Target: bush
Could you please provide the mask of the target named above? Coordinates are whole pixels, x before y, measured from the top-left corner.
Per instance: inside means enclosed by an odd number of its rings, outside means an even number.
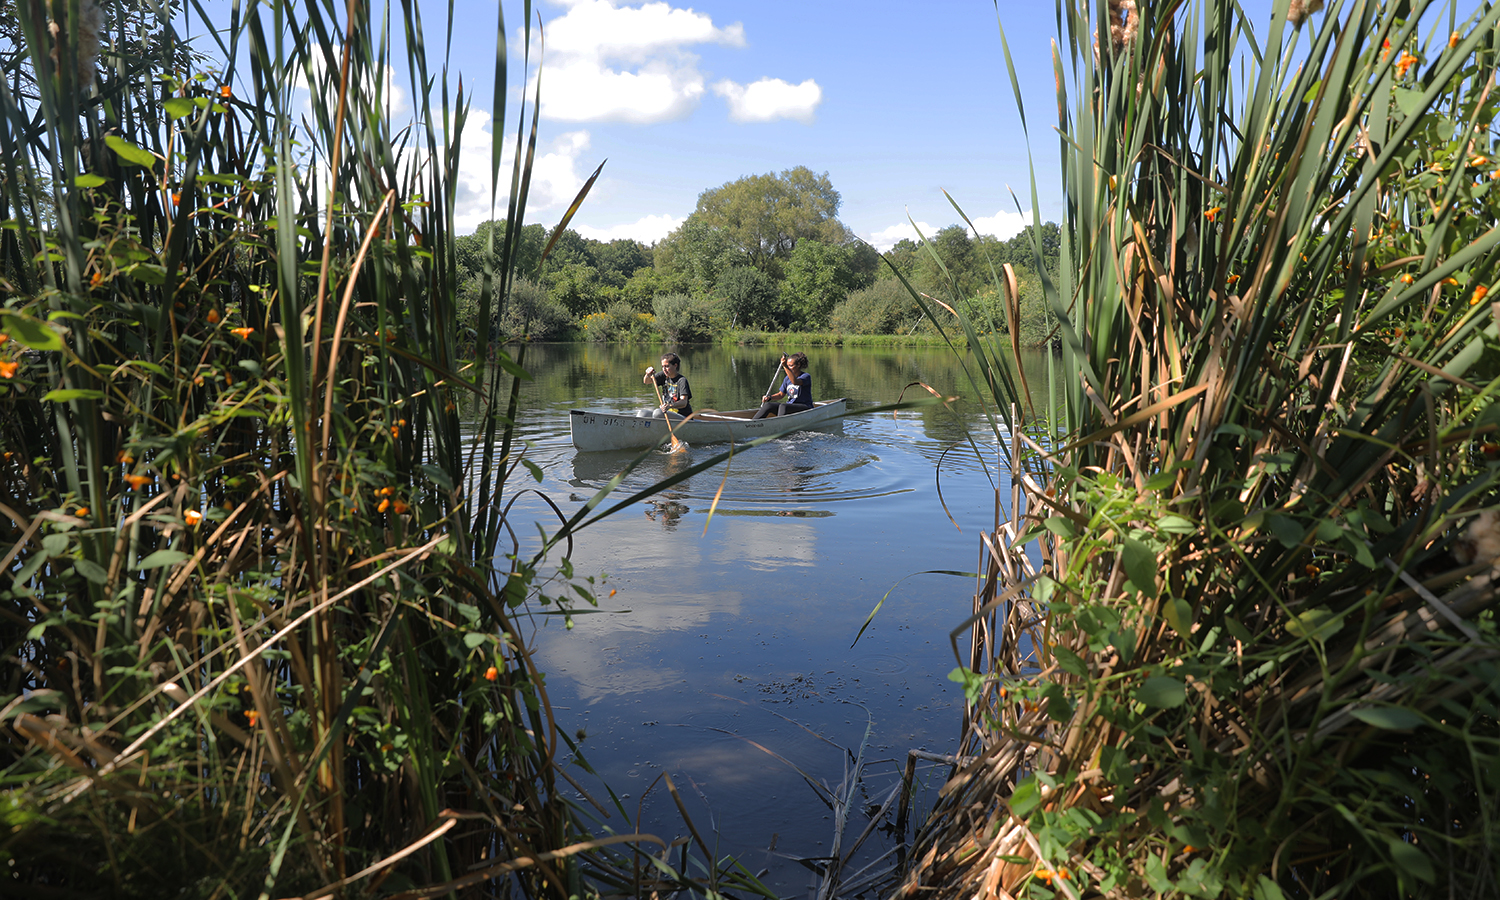
[[[854,291],[834,308],[829,320],[833,331],[857,334],[892,334],[909,330],[914,320],[920,316],[920,309],[904,286],[896,279],[885,279],[867,288]]]
[[[711,298],[700,298],[678,293],[658,296],[653,301],[656,326],[666,340],[672,342],[694,342],[707,340],[727,324],[722,305]]]
[[[516,279],[513,283],[499,323],[499,339],[551,340],[563,337],[572,325],[573,318],[565,306],[549,296],[546,290],[536,283],[527,279]]]
[[[627,301],[616,301],[604,311],[587,315],[580,322],[587,340],[598,342],[648,341],[656,337],[655,317],[649,313],[640,313]]]

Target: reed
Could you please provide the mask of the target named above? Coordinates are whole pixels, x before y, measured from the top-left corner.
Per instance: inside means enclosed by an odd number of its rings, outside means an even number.
[[[1443,2],[1278,4],[1267,22],[1226,1],[1060,3],[1056,67],[1062,176],[1067,208],[1060,276],[1045,286],[1061,340],[1044,408],[1030,409],[1007,343],[980,335],[955,304],[927,302],[929,315],[973,361],[973,391],[987,406],[1010,479],[1002,520],[984,540],[984,566],[959,670],[972,702],[961,765],[919,837],[901,896],[1483,897],[1500,885],[1497,784],[1497,524],[1496,309],[1488,297],[1497,278],[1500,164],[1492,132],[1499,9]],[[997,289],[1012,288],[1008,270],[997,269]]]
[[[565,555],[578,521],[551,524],[541,553],[523,555],[509,511],[526,458],[513,429],[525,359],[495,348],[480,366],[460,358],[453,233],[458,161],[471,105],[448,60],[429,65],[435,42],[415,1],[380,9],[324,2],[233,5],[225,23],[197,5],[147,22],[161,43],[130,45],[125,27],[97,31],[91,1],[14,4],[25,45],[0,84],[0,448],[0,635],[5,655],[0,700],[4,883],[31,896],[450,896],[461,890],[563,897],[600,891],[605,868],[612,890],[640,893],[755,883],[709,858],[691,876],[668,865],[665,840],[630,833],[595,838],[559,782],[568,740],[555,721],[516,617],[592,603],[599,584],[561,561],[561,576],[544,567],[548,553]],[[507,109],[507,35],[502,16],[496,38],[494,123],[516,122],[514,165],[505,173],[499,143],[491,159],[492,197],[521,232],[537,133],[536,96]],[[481,349],[513,285],[514,242],[502,238],[478,297]],[[393,60],[404,66],[415,122],[405,129],[391,118]],[[533,47],[530,3],[524,5],[521,46]],[[176,52],[193,39],[206,57]]]

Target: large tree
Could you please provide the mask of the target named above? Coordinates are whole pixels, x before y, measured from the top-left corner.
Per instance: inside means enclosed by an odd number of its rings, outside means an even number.
[[[825,173],[819,174],[800,166],[775,174],[748,176],[706,191],[700,195],[697,207],[690,220],[723,233],[750,264],[775,277],[799,240],[810,239],[829,244],[845,244],[851,239],[850,233],[836,217],[842,199]]]

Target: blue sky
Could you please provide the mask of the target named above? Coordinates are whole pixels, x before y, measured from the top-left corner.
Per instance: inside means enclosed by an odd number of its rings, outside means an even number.
[[[742,177],[804,166],[827,175],[842,197],[841,220],[859,236],[883,249],[912,232],[907,217],[932,230],[961,221],[942,193],[945,188],[983,231],[1008,237],[1030,218],[1028,151],[1006,69],[995,5],[985,0],[925,0],[921,3],[860,0],[694,0],[543,0],[534,4],[546,36],[542,81],[541,159],[528,215],[529,221],[554,224],[586,176],[606,157],[609,163],[571,227],[589,238],[659,241],[693,211],[699,193]],[[999,11],[1023,81],[1044,221],[1060,219],[1051,47],[1056,28],[1052,2],[1009,3]],[[489,111],[496,26],[494,11],[460,1],[453,59],[480,112]],[[493,123],[480,114],[466,135],[465,198],[459,210],[461,231],[489,218],[484,164]],[[504,133],[513,137],[521,80],[516,71]],[[521,4],[503,5],[512,42],[520,37]],[[425,8],[428,29],[440,29],[442,7]]]

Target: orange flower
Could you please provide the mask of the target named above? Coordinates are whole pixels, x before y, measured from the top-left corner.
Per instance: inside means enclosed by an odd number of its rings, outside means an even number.
[[[394,425],[390,427],[390,431],[393,438],[399,438],[400,434],[400,430],[399,426],[394,426]]]
[[[258,712],[255,710],[248,710],[245,714],[248,722],[251,727],[256,727],[258,720]]]
[[[117,453],[116,464],[130,464],[134,462],[134,458],[125,450],[121,450]]]
[[[1384,39],[1382,46],[1382,50],[1381,59],[1384,60],[1388,55],[1391,49],[1390,43],[1388,39]]]
[[[1409,69],[1419,61],[1417,57],[1408,53],[1404,53],[1399,58],[1395,66],[1398,78],[1403,77]]]
[[[1450,276],[1442,280],[1440,284],[1447,286],[1458,286],[1458,280],[1454,277]]]
[[[1489,159],[1482,155],[1474,155],[1469,161],[1469,165],[1479,167],[1487,165],[1489,163]]]
[[[394,514],[399,515],[406,513],[410,507],[402,501],[398,499],[391,502],[391,509]]]
[[[391,506],[391,500],[387,498],[382,500],[376,510],[381,513],[385,513]]]
[[[1305,566],[1306,574],[1310,577],[1314,577],[1319,574],[1320,570],[1316,565],[1309,564]]]
[[[189,510],[184,513],[184,520],[188,526],[197,526],[202,521],[203,517],[202,513],[196,510]]]
[[[1211,222],[1215,221],[1218,214],[1222,211],[1222,207],[1213,207],[1205,212],[1205,217]]]
[[[249,327],[240,327],[230,329],[231,332],[242,339],[248,340],[249,336],[254,333],[254,329]]]
[[[19,368],[20,364],[18,361],[0,361],[0,378],[10,379],[14,377]]]
[[[616,595],[617,591],[616,589],[611,589],[608,596],[612,597]]]
[[[6,333],[0,331],[0,346],[6,343],[10,340],[10,336]]]
[[[101,271],[95,270],[91,276],[90,282],[91,286],[97,288],[103,281],[103,275]]]
[[[377,490],[376,493],[377,496],[389,496],[393,494],[394,488],[390,486],[386,486]]]
[[[206,316],[206,321],[210,324],[217,324],[220,320],[220,313],[215,309],[210,309]]]
[[[125,475],[125,481],[128,482],[132,490],[138,490],[154,481],[150,475]]]
[[[1043,868],[1039,868],[1033,872],[1036,877],[1050,885],[1057,873],[1055,873],[1051,870]]]
[[[1231,285],[1235,284],[1240,278],[1240,274],[1229,274],[1226,279],[1226,284]]]
[[[491,666],[486,670],[484,678],[489,681],[496,681],[499,675],[498,670],[495,666]]]
[[[1448,44],[1449,49],[1456,48],[1460,40],[1460,34],[1455,30],[1450,36]]]
[[[1476,305],[1482,301],[1486,296],[1488,292],[1488,287],[1481,285],[1475,288],[1470,301],[1470,305]]]
[[[1399,279],[1402,284],[1412,284],[1415,280],[1413,275],[1409,273],[1401,275]]]
[[[80,507],[74,511],[74,516],[81,518],[87,517],[90,513],[89,507]]]
[[[224,84],[219,87],[219,93],[222,99],[230,99],[232,95],[231,85]]]

